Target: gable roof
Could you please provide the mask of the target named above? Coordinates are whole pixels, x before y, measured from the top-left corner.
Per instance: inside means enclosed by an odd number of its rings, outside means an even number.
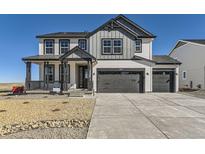
[[[185,40],[181,40],[183,41],[195,43],[205,45],[205,39],[183,39]]]
[[[103,29],[107,26],[109,26],[109,24],[113,25],[113,23],[117,25],[118,27],[123,29],[127,31],[129,33],[136,37],[141,38],[155,38],[156,36],[144,29],[129,19],[123,15],[118,15],[117,17],[113,18],[112,18],[105,23],[94,30],[87,35],[90,36]],[[113,28],[112,26],[111,28]]]
[[[113,24],[113,23],[119,28],[121,28],[129,33],[135,37],[142,38],[155,38],[156,36],[144,29],[129,19],[123,15],[118,15],[117,17],[113,18],[112,18],[105,23],[94,30],[90,32],[64,32],[50,33],[41,35],[37,35],[36,38],[82,38],[80,37],[85,38],[91,36],[100,30],[104,29],[107,26],[109,26],[109,24]]]
[[[144,37],[149,37],[153,38],[157,37],[150,32],[146,30],[131,20],[125,16],[121,14],[119,15],[114,19],[117,21],[118,21],[127,26],[131,29],[137,33],[139,33],[141,30],[141,36]]]
[[[177,60],[167,55],[153,55],[152,58],[156,63],[157,64],[180,64],[182,63]]]
[[[41,35],[37,35],[36,38],[82,38],[80,37],[84,38],[90,33],[88,32],[59,32],[55,33],[50,33]]]
[[[182,40],[178,40],[174,47],[170,52],[169,54],[170,56],[172,52],[176,49],[188,43],[191,43],[197,45],[197,44],[200,45],[205,45],[205,39],[180,39]]]
[[[92,60],[96,60],[96,58],[84,50],[82,49],[78,46],[75,47],[69,51],[67,52],[63,55],[59,57],[59,60],[62,61],[72,54],[74,54],[74,53],[81,59],[90,60],[88,59]]]

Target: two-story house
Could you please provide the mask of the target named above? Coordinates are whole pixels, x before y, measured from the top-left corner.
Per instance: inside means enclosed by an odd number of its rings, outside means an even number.
[[[205,89],[205,40],[203,39],[185,39],[183,40],[179,40],[171,51],[169,55],[173,58],[178,60],[182,63],[179,68],[179,88],[184,89],[188,88],[193,89]]]
[[[59,87],[63,90],[81,88],[95,91],[96,92],[155,92],[174,92],[178,91],[178,70],[180,62],[168,56],[152,56],[152,43],[156,36],[152,34],[124,16],[120,15],[115,18],[111,19],[96,29],[91,32],[62,32],[46,34],[37,36],[39,40],[39,54],[35,56],[26,57],[22,59],[26,64],[26,88],[31,90],[34,89],[51,89],[54,87]],[[31,63],[39,64],[39,75],[40,81],[31,81]]]

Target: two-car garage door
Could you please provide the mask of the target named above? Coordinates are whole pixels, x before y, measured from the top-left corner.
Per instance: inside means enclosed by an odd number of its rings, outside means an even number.
[[[145,74],[143,69],[110,69],[106,68],[108,69],[98,69],[97,72],[97,92],[102,93],[140,93],[144,92],[144,74]],[[152,82],[152,86],[153,92],[174,92],[175,86],[174,88],[175,83],[174,76],[174,70],[170,69],[153,69]]]
[[[100,69],[96,72],[98,72],[97,79],[97,90],[98,92],[111,93],[138,93],[143,92],[143,72],[142,70],[138,70],[122,69],[124,70],[116,69]]]

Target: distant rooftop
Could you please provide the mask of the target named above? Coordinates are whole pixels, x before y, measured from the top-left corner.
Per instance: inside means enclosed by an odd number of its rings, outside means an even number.
[[[205,45],[205,39],[183,39],[183,41],[191,42]]]

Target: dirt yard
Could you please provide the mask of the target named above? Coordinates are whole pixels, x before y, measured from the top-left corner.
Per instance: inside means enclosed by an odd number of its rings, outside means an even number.
[[[68,120],[75,119],[88,120],[91,118],[92,110],[94,105],[94,101],[93,99],[85,98],[73,98],[61,99],[57,98],[55,99],[45,98],[27,99],[29,98],[23,99],[17,99],[9,97],[9,99],[0,100],[0,125],[13,124],[21,122],[41,121],[44,120],[55,120],[70,119]]]
[[[66,95],[62,96],[54,95],[39,95],[35,94],[37,95],[31,95],[9,96],[0,96],[0,127],[22,123],[29,123],[39,121],[50,121],[54,120],[56,121],[65,120],[69,121],[74,119],[78,120],[82,120],[89,121],[91,118],[95,102],[95,98],[70,98]],[[85,133],[84,136],[86,136]]]

